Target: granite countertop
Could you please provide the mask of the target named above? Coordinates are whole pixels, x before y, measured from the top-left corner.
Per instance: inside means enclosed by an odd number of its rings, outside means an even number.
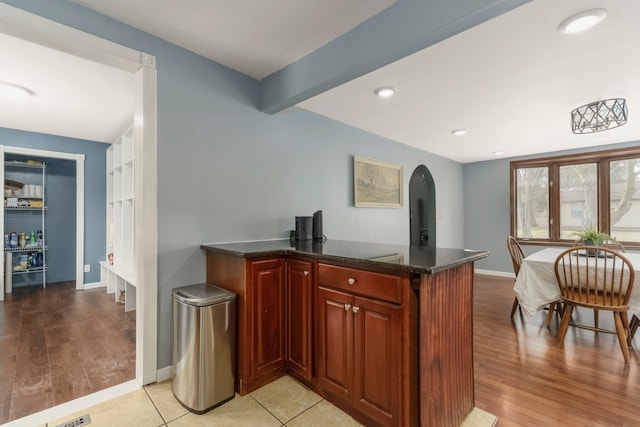
[[[204,244],[200,246],[204,251],[220,252],[239,257],[249,258],[298,254],[329,261],[347,262],[364,267],[382,267],[399,272],[434,274],[457,266],[484,258],[489,255],[489,251],[445,248],[432,248],[417,246],[372,243],[336,240],[328,240],[324,242],[315,242],[310,240],[298,241],[291,241],[287,239],[277,240],[215,244]]]

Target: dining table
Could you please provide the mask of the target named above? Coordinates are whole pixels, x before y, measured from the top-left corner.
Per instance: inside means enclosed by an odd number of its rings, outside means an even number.
[[[520,305],[527,315],[532,316],[550,303],[560,300],[560,291],[556,281],[554,264],[556,259],[566,248],[546,248],[526,256],[523,260],[514,285],[514,289]],[[633,267],[635,274],[634,284],[629,301],[629,313],[640,316],[640,252],[625,252],[620,254],[629,260]]]

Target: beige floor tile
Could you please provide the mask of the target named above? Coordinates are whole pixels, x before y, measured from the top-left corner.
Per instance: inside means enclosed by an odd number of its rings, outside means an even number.
[[[185,407],[180,404],[173,394],[171,387],[171,379],[163,382],[146,386],[145,389],[159,411],[166,423],[172,421],[184,415],[189,412]]]
[[[497,425],[497,418],[491,414],[487,412],[480,409],[474,407],[470,414],[466,418],[461,426],[462,427],[492,427]]]
[[[281,422],[285,423],[322,400],[321,397],[306,387],[289,376],[284,376],[272,382],[249,394],[270,412],[278,418]]]
[[[354,426],[361,426],[361,424],[329,402],[323,400],[311,408],[287,423],[286,424],[287,427],[315,427],[338,426],[345,427]]]
[[[209,426],[224,427],[228,426],[239,427],[277,427],[283,425],[277,419],[255,401],[252,397],[248,396],[241,397],[237,394],[234,399],[204,414],[200,415],[189,413],[169,423],[168,426],[173,427],[179,427],[183,426],[188,427]]]
[[[209,426],[224,427],[228,426],[239,427],[277,427],[283,424],[279,421],[250,396],[240,397],[237,393],[235,398],[202,415],[198,415],[191,412],[167,424],[169,427],[188,427]]]
[[[105,402],[69,416],[47,423],[51,426],[56,426],[77,417],[85,414],[89,414],[91,421],[91,427],[119,427],[142,426],[156,427],[164,425],[164,421],[143,389],[141,389],[133,392]]]

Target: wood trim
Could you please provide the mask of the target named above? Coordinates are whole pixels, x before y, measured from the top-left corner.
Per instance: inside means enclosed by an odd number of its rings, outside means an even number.
[[[422,426],[431,426],[458,427],[474,407],[473,342],[473,264],[469,263],[434,275],[423,275],[420,291],[420,418]]]
[[[640,147],[627,147],[625,148],[579,153],[529,159],[510,161],[511,165],[516,165],[516,167],[532,167],[548,165],[550,163],[557,163],[566,164],[590,162],[596,163],[605,158],[608,160],[618,160],[627,158],[640,157]]]
[[[549,239],[526,239],[518,238],[518,242],[555,246],[565,246],[572,242],[568,239],[560,239],[560,202],[559,179],[559,168],[563,166],[587,163],[596,164],[598,181],[597,229],[610,233],[610,192],[609,184],[610,162],[628,159],[640,158],[640,147],[628,147],[617,149],[590,152],[522,160],[515,160],[510,162],[510,213],[511,235],[517,237],[517,191],[516,170],[520,168],[549,167]],[[638,248],[638,242],[621,241],[627,248]]]

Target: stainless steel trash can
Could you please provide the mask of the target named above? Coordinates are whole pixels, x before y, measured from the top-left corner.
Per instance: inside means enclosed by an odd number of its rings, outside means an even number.
[[[203,413],[233,398],[235,381],[235,330],[236,294],[211,284],[196,284],[173,289],[173,365],[175,373],[172,382],[172,390],[174,395],[183,406],[195,413]]]

